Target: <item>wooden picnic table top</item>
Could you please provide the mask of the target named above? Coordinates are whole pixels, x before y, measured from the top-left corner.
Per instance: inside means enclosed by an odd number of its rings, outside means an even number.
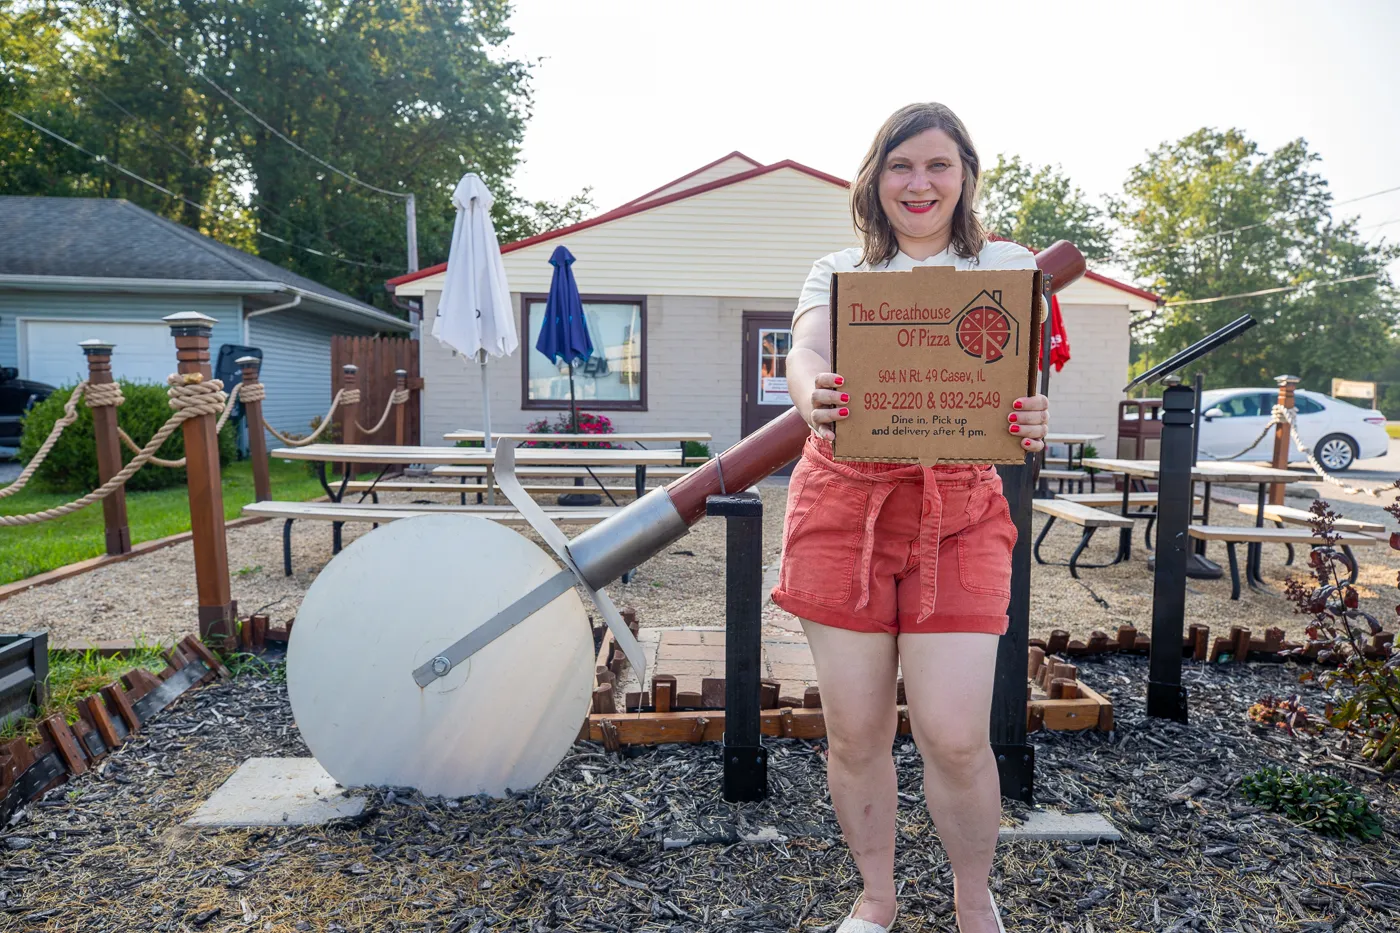
[[[709,443],[713,438],[709,432],[626,432],[603,435],[579,433],[550,434],[546,435],[522,432],[492,432],[493,441],[500,440],[522,441],[529,440],[568,442],[592,442],[605,441],[619,443],[645,443],[649,442],[664,443],[678,443],[686,441]],[[444,439],[449,441],[480,440],[484,439],[484,432],[476,429],[462,429],[443,434]]]
[[[243,515],[269,518],[332,521],[385,522],[429,514],[450,513],[474,515],[507,525],[528,525],[528,519],[510,506],[455,505],[438,503],[428,504],[396,504],[260,501],[243,506]],[[619,508],[600,506],[579,508],[544,508],[545,514],[558,523],[596,524],[618,512]]]
[[[1099,434],[1053,433],[1048,433],[1044,439],[1047,443],[1066,444],[1072,445],[1079,444],[1086,444],[1090,442],[1103,439],[1105,435]]]
[[[1256,484],[1289,483],[1305,481],[1311,478],[1304,474],[1246,463],[1204,462],[1192,467],[1192,479],[1199,482]],[[1082,461],[1083,466],[1114,473],[1151,478],[1158,478],[1160,471],[1160,462],[1155,460],[1136,460],[1105,458],[1087,458]]]
[[[494,453],[478,448],[372,445],[313,444],[298,448],[279,448],[270,453],[271,458],[334,462],[407,464],[494,465]],[[680,465],[682,453],[678,447],[660,450],[519,448],[514,452],[517,464],[582,466],[587,465]]]

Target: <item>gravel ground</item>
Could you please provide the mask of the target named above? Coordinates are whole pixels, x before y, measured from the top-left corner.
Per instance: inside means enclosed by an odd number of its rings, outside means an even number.
[[[48,629],[55,640],[142,637],[150,641],[168,641],[194,630],[196,609],[192,545],[185,543],[11,597],[0,603],[0,631],[18,632]],[[1037,638],[1061,627],[1080,639],[1099,628],[1112,634],[1120,624],[1131,623],[1146,635],[1151,624],[1152,578],[1145,564],[1140,522],[1135,532],[1133,560],[1112,567],[1083,570],[1077,583],[1064,567],[1033,565],[1031,634]],[[629,585],[615,584],[610,590],[618,605],[637,607],[642,624],[653,626],[723,625],[725,532],[722,520],[703,520],[689,535],[640,567]],[[331,555],[329,523],[301,522],[293,528],[293,577],[284,577],[281,568],[281,521],[231,529],[228,534],[232,591],[243,615],[264,607],[277,626],[296,614],[302,594]],[[1203,622],[1222,635],[1232,625],[1245,625],[1258,632],[1273,624],[1285,628],[1290,638],[1301,639],[1304,623],[1280,596],[1255,592],[1246,587],[1239,602],[1229,600],[1229,580],[1188,581],[1187,622]],[[1383,545],[1361,550],[1361,598],[1386,609],[1400,601],[1395,585],[1400,556]],[[775,582],[787,485],[772,481],[760,487],[764,503],[764,558],[770,585]],[[1066,559],[1078,540],[1079,529],[1057,522],[1041,549],[1048,559]],[[1302,567],[1286,568],[1281,546],[1266,547],[1262,575],[1280,595],[1287,576]],[[1099,532],[1082,560],[1091,564],[1111,559],[1117,542],[1116,531]],[[798,627],[794,618],[769,602],[764,608],[765,623],[790,630]],[[344,527],[346,544],[370,530],[369,525],[354,524]],[[409,502],[425,494],[383,495],[382,502]],[[1224,547],[1213,544],[1209,555],[1224,565]],[[1371,507],[1364,517],[1389,520],[1379,508]],[[567,535],[583,529],[565,527]],[[1037,514],[1036,533],[1044,520]],[[1224,515],[1232,506],[1219,505]]]
[[[831,933],[859,891],[859,881],[828,800],[824,742],[770,739],[770,797],[755,804],[730,804],[721,799],[717,744],[653,746],[619,758],[580,742],[538,787],[499,799],[444,800],[391,789],[372,790],[364,817],[324,826],[198,832],[180,825],[247,757],[305,755],[277,669],[190,692],[98,767],[31,806],[0,834],[0,928],[66,933],[164,933],[170,931],[541,933],[560,930],[599,931]],[[1009,932],[1024,933],[1111,931],[1274,933],[1281,931],[1379,933],[1400,928],[1400,798],[1396,786],[1339,755],[1329,739],[1288,737],[1248,722],[1243,710],[1262,694],[1294,691],[1296,665],[1187,665],[1192,721],[1185,725],[1144,718],[1146,658],[1115,657],[1083,663],[1115,701],[1117,732],[1034,734],[1038,805],[1104,814],[1125,834],[1116,845],[1011,841],[998,845],[992,880]],[[900,794],[896,843],[902,931],[952,933],[951,873],[923,799],[919,752],[902,736],[893,745]],[[1324,838],[1248,803],[1238,788],[1243,777],[1268,764],[1340,775],[1370,799],[1386,828],[1375,842]],[[1028,808],[1006,800],[1003,823],[1018,823]],[[1302,686],[1309,707],[1321,706],[1316,686]]]

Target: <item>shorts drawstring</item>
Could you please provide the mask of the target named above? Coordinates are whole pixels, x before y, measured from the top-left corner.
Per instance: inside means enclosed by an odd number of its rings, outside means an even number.
[[[826,469],[832,469],[848,478],[869,483],[871,487],[863,523],[858,573],[860,595],[854,611],[861,612],[870,602],[875,529],[881,510],[898,483],[910,481],[917,475],[922,484],[922,510],[919,522],[918,549],[918,570],[920,586],[920,605],[916,624],[923,624],[933,615],[936,602],[937,572],[943,514],[943,498],[940,487],[939,477],[957,477],[957,481],[965,481],[970,467],[922,467],[912,464],[864,465],[868,470],[860,470],[857,465],[832,461],[829,443],[813,437],[803,454],[818,461]]]

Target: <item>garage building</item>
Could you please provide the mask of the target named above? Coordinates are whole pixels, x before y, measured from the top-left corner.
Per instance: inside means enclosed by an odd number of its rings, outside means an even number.
[[[262,380],[268,390],[263,417],[281,432],[307,433],[310,420],[325,413],[331,394],[331,335],[406,334],[414,327],[361,301],[169,221],[122,199],[24,197],[0,196],[0,366],[18,367],[20,377],[61,387],[86,377],[85,358],[76,344],[91,337],[114,343],[113,370],[118,378],[163,384],[175,365],[175,349],[164,315],[191,310],[215,318],[210,352],[216,363],[221,346],[252,346],[263,352]]]

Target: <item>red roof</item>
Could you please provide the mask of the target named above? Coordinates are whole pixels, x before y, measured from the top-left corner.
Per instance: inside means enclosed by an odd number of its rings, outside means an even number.
[[[654,195],[702,173],[726,161],[736,158],[749,163],[754,168],[763,167],[761,163],[736,150],[672,181],[650,191],[619,206],[619,208],[637,204],[646,201]]]
[[[575,233],[605,223],[767,174],[782,169],[793,169],[844,188],[849,188],[848,181],[791,160],[785,160],[765,166],[736,150],[620,206],[595,217],[551,231],[503,245],[500,250],[503,254]],[[665,190],[735,156],[755,165],[753,169],[724,177],[651,200],[646,200],[658,191]],[[1165,300],[1154,294],[1095,272],[1087,270],[1086,277],[1156,303]],[[385,281],[391,292],[395,287],[445,271],[448,263],[444,262]]]

